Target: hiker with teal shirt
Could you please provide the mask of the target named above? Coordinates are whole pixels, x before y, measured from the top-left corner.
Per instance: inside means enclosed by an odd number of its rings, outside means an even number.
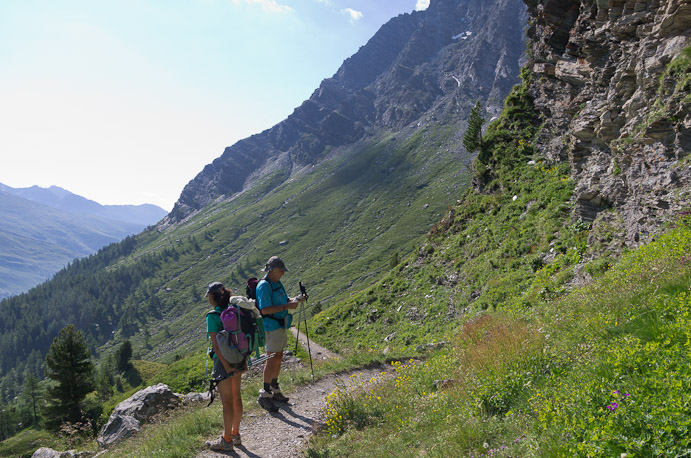
[[[207,336],[211,341],[214,353],[213,358],[213,368],[212,377],[217,384],[216,388],[221,398],[224,430],[222,436],[212,442],[206,442],[212,450],[221,451],[232,451],[235,445],[241,445],[239,428],[243,412],[241,393],[241,374],[247,369],[246,360],[235,366],[224,359],[221,353],[217,339],[217,333],[224,329],[220,315],[229,305],[232,292],[220,282],[215,282],[208,285],[206,296],[210,304],[214,307],[214,311],[206,314]]]
[[[264,269],[267,273],[261,281],[257,284],[256,295],[257,304],[263,317],[266,339],[266,352],[273,355],[266,361],[263,373],[263,387],[260,391],[258,402],[264,409],[275,412],[279,409],[273,402],[288,402],[288,398],[281,393],[278,381],[284,350],[287,346],[287,331],[290,327],[292,316],[288,311],[296,309],[299,303],[306,299],[301,295],[291,300],[288,295],[280,280],[287,270],[284,263],[279,257],[273,256],[267,262]]]

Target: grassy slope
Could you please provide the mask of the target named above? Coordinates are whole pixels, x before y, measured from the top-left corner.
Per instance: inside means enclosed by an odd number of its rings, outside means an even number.
[[[559,293],[528,290],[537,272],[548,262],[552,271],[561,270],[566,277],[572,271],[562,268],[577,263],[584,252],[587,233],[581,226],[569,224],[571,189],[567,166],[546,166],[538,157],[533,165],[530,142],[539,121],[532,110],[532,103],[525,89],[527,82],[518,86],[506,101],[507,108],[499,119],[491,125],[485,138],[491,153],[481,166],[492,168],[486,187],[497,192],[481,193],[469,190],[447,212],[442,221],[435,226],[416,255],[409,257],[375,286],[314,317],[315,334],[327,347],[349,349],[354,342],[376,349],[402,349],[449,338],[450,330],[479,311],[497,308],[516,301],[529,305],[539,295]]]
[[[79,216],[41,204],[4,192],[0,192],[0,210],[4,218],[0,221],[0,280],[0,299],[21,293],[46,280],[72,260],[86,256],[103,246],[120,240],[127,235],[138,231],[142,226],[136,224],[110,220],[89,216]]]
[[[490,146],[478,168],[495,191],[487,195],[469,191],[455,209],[432,231],[421,251],[369,290],[315,316],[316,331],[323,342],[349,352],[354,347],[413,353],[411,345],[437,340],[449,342],[443,350],[427,355],[423,362],[395,363],[398,376],[378,389],[355,397],[331,395],[324,433],[312,441],[309,457],[450,456],[544,457],[549,456],[687,456],[691,449],[688,401],[691,397],[688,344],[690,338],[691,222],[688,218],[653,244],[628,254],[616,265],[609,259],[598,259],[582,266],[582,256],[595,254],[585,244],[589,226],[569,220],[571,185],[563,168],[527,163],[533,123],[516,122],[516,117],[506,115],[516,108],[529,113],[530,105],[519,87],[507,101],[508,107],[500,121],[489,129]],[[574,281],[584,269],[598,278],[592,285],[574,289]]]
[[[49,242],[40,242],[36,240],[22,235],[3,232],[0,236],[0,245],[4,248],[0,257],[0,277],[4,280],[0,281],[0,298],[11,296],[21,290],[26,290],[48,279],[57,271],[74,259],[82,256],[87,253],[74,251]]]
[[[145,281],[134,295],[133,301],[151,302],[153,298],[160,303],[161,321],[150,318],[148,345],[153,351],[146,350],[143,333],[133,337],[133,343],[140,356],[150,359],[165,355],[162,361],[171,362],[175,353],[199,352],[204,343],[200,317],[208,306],[203,299],[204,284],[218,279],[243,294],[245,278],[259,275],[264,262],[274,253],[284,258],[290,270],[284,282],[291,294],[296,293],[298,279],[307,285],[310,296],[309,307],[325,307],[372,283],[388,268],[393,253],[408,254],[420,244],[428,227],[438,219],[451,193],[460,193],[465,186],[467,172],[456,153],[455,131],[448,130],[420,130],[407,139],[382,138],[363,145],[350,155],[341,155],[297,179],[275,186],[276,176],[266,178],[263,182],[231,201],[210,206],[185,224],[171,228],[162,234],[146,233],[140,236],[139,247],[134,254],[110,269],[117,269],[119,265],[137,263],[140,258],[156,253],[166,258],[155,276]]]
[[[311,457],[340,457],[429,456],[452,456],[537,457],[613,457],[626,453],[628,457],[685,456],[691,451],[689,404],[691,396],[688,343],[691,338],[691,257],[691,220],[687,219],[654,243],[629,254],[597,281],[557,299],[537,302],[528,314],[521,308],[482,314],[453,333],[450,345],[421,362],[396,363],[397,377],[377,390],[354,397],[333,397],[329,405],[330,413],[324,433],[312,441]],[[435,380],[452,380],[443,388],[435,388]]]

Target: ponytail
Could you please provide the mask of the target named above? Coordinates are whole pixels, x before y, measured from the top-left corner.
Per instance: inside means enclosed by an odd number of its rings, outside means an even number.
[[[231,291],[224,286],[215,291],[211,293],[213,297],[214,303],[218,306],[225,308],[227,308],[229,304],[231,295]]]

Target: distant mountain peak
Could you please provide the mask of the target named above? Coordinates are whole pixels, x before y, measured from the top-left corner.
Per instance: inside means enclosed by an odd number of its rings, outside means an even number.
[[[61,187],[53,185],[47,188],[36,185],[24,188],[13,188],[0,183],[0,189],[31,201],[77,215],[87,215],[115,221],[124,222],[144,227],[154,224],[167,214],[165,210],[153,204],[131,205],[103,205],[95,201],[73,193]]]
[[[333,149],[350,147],[365,138],[383,132],[396,132],[423,124],[423,120],[465,120],[474,102],[480,99],[489,113],[496,114],[501,110],[503,98],[518,80],[519,62],[525,51],[526,6],[519,0],[434,0],[426,10],[397,16],[382,26],[373,37],[352,56],[345,60],[333,76],[322,81],[320,87],[286,119],[261,133],[239,141],[226,149],[222,155],[204,168],[184,189],[164,224],[180,222],[217,199],[232,196],[250,187],[256,180],[274,173],[278,167],[286,171],[285,180],[305,166],[316,164],[325,159]],[[460,32],[465,39],[453,39]]]
[[[93,253],[102,247],[136,233],[157,222],[166,214],[165,210],[150,204],[134,206],[104,206],[57,186],[45,188],[36,185],[25,188],[13,188],[0,183],[0,298],[20,293],[46,280],[70,261]]]

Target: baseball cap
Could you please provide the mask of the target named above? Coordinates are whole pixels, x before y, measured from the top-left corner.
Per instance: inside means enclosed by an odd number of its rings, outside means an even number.
[[[223,284],[219,282],[213,282],[208,285],[207,290],[205,297],[209,295],[209,293],[213,293],[223,287]]]
[[[278,268],[285,272],[288,271],[284,263],[280,258],[276,256],[272,256],[267,262],[264,269],[265,273],[270,271],[274,268]]]

